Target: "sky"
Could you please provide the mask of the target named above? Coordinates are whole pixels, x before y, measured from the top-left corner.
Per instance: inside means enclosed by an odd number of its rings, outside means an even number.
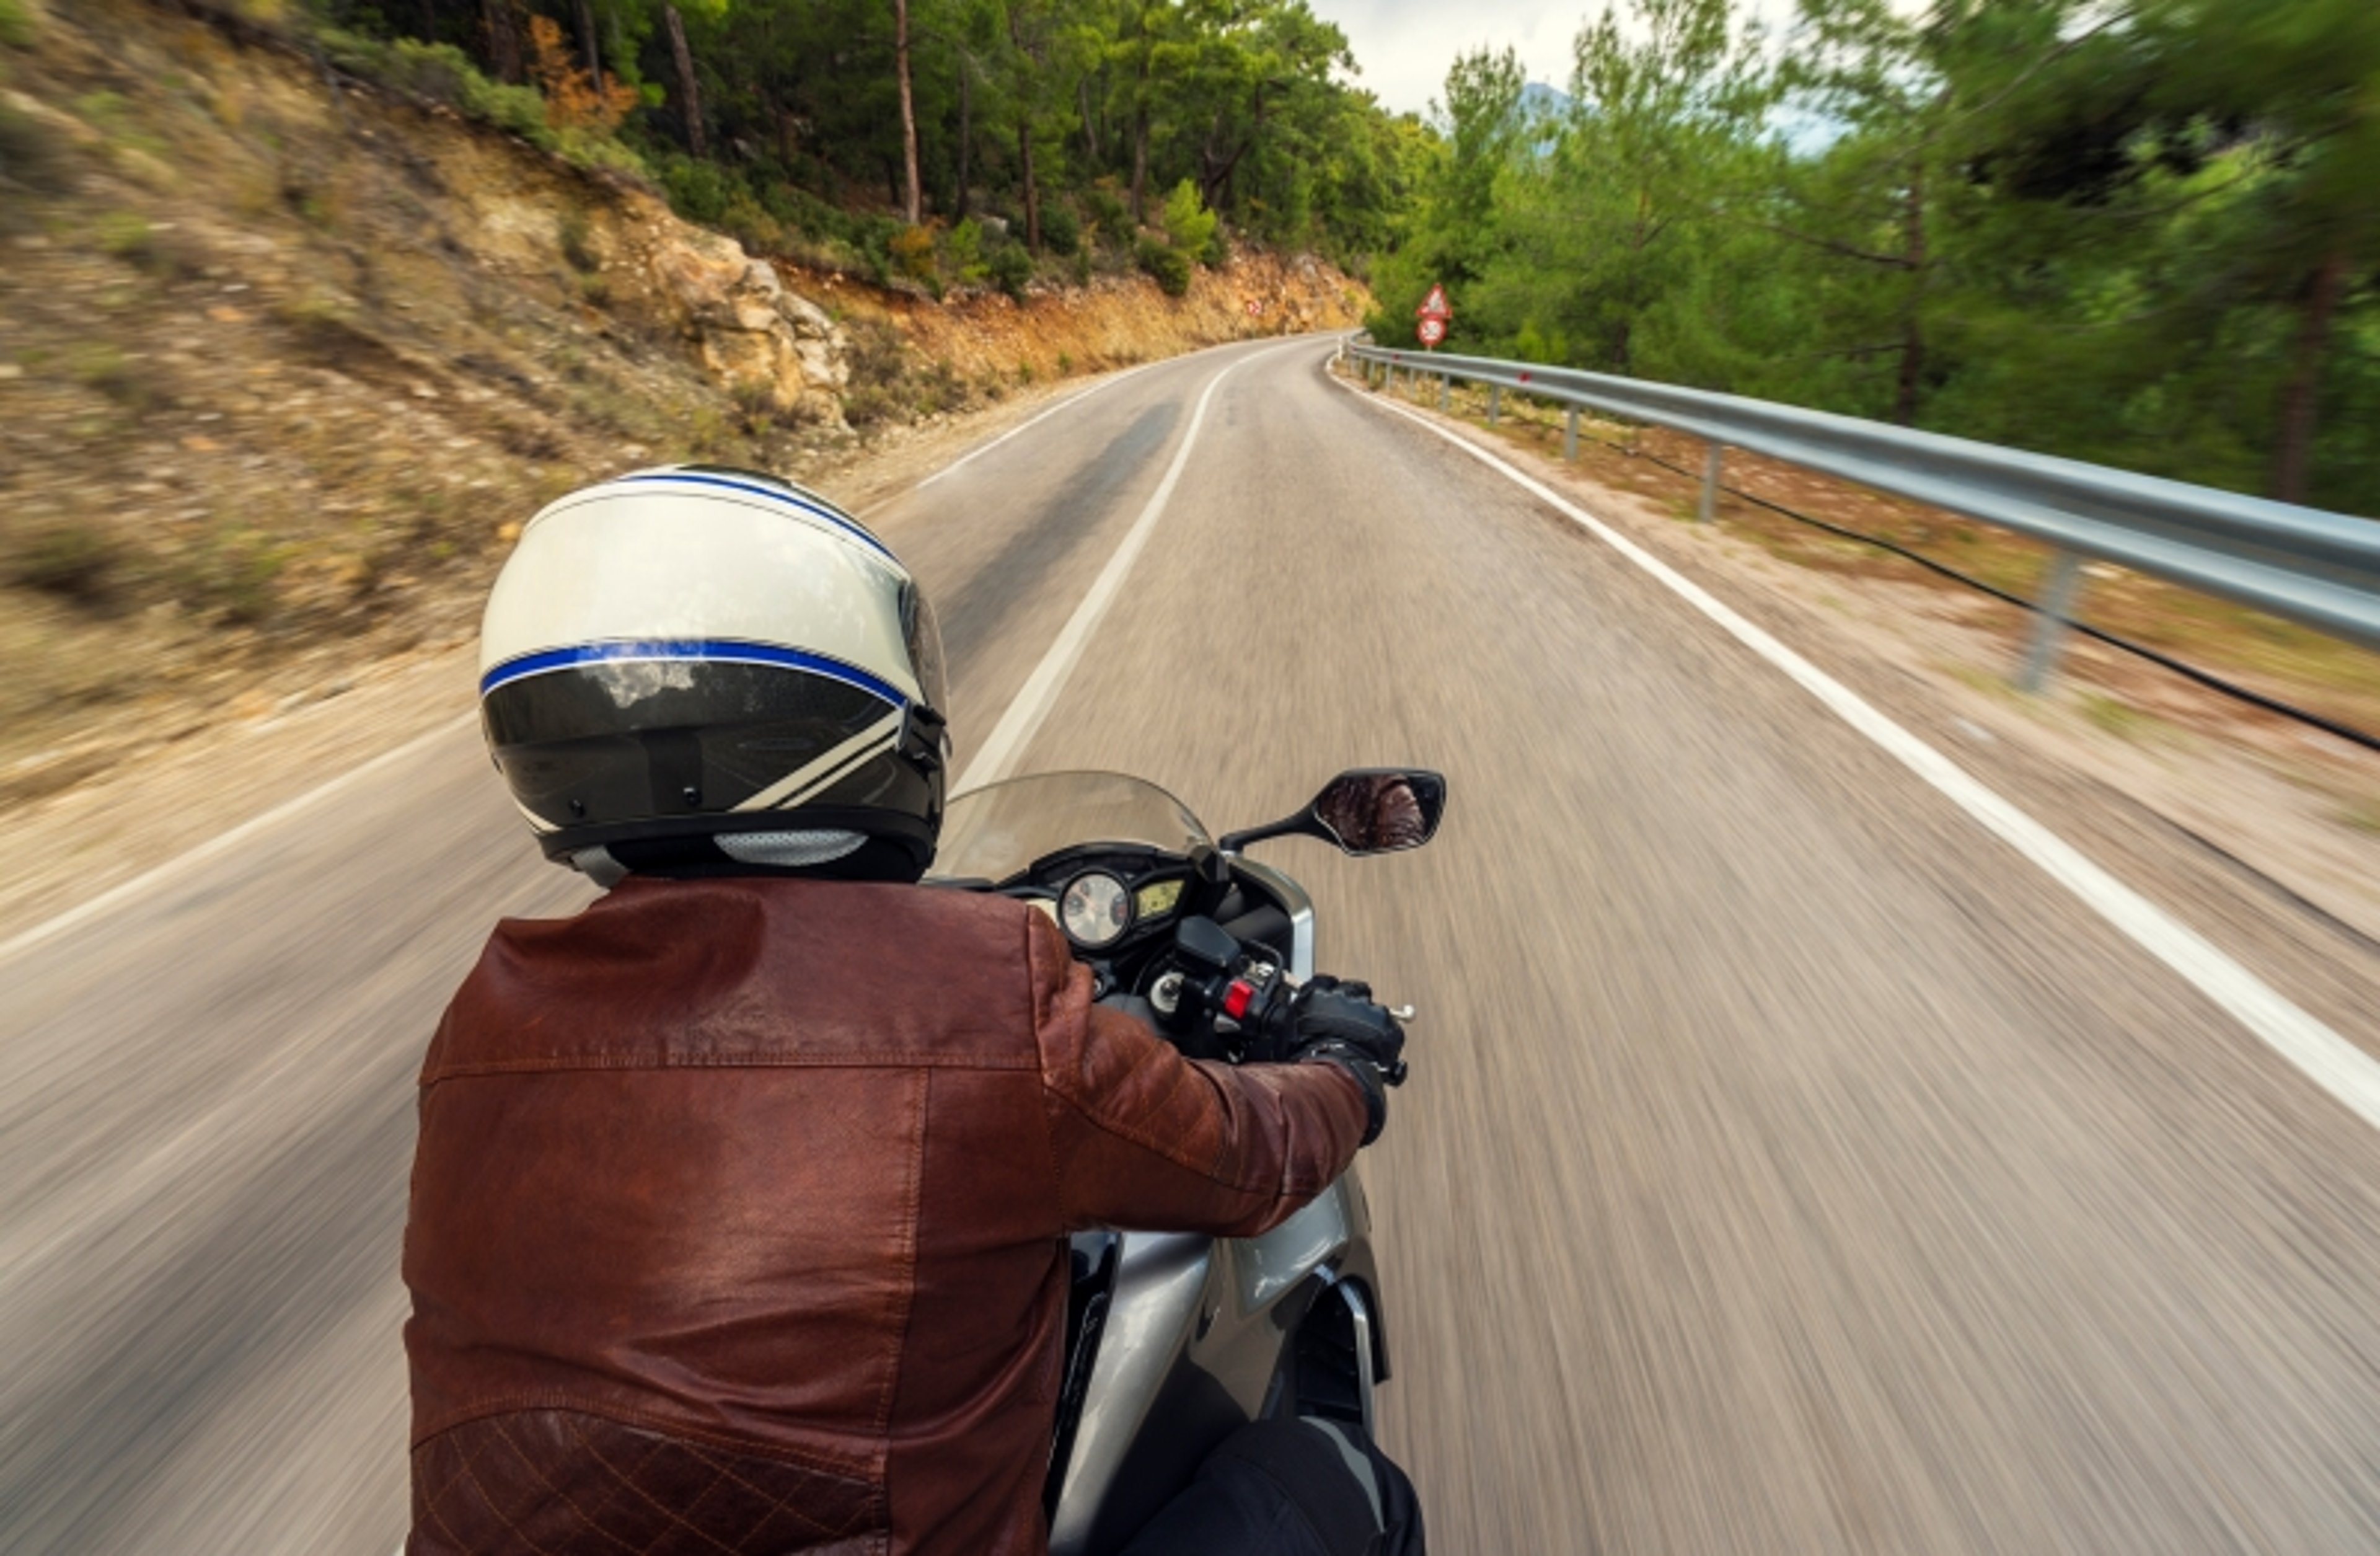
[[[1602,9],[1603,0],[1308,0],[1316,14],[1339,25],[1347,35],[1361,72],[1354,83],[1372,91],[1390,111],[1427,112],[1430,100],[1441,96],[1446,72],[1455,55],[1481,46],[1515,48],[1529,79],[1563,89],[1571,73],[1572,43],[1581,28]],[[1795,0],[1753,0],[1738,8],[1760,18],[1773,33],[1783,31],[1792,19]]]

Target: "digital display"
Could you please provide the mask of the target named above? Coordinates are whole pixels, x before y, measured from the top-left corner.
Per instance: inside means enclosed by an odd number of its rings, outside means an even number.
[[[1185,883],[1180,877],[1144,883],[1135,892],[1137,915],[1143,918],[1169,913],[1179,904]]]

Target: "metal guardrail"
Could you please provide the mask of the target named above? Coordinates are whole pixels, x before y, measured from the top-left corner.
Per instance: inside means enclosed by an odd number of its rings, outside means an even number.
[[[1565,458],[1576,458],[1577,413],[1583,408],[1687,432],[1708,441],[1700,514],[1711,518],[1726,447],[1742,448],[2022,533],[2057,548],[2039,607],[2040,626],[2020,682],[2036,690],[2051,669],[2079,590],[2082,558],[2095,558],[2230,600],[2380,650],[2380,522],[1928,432],[1759,400],[1559,367],[1349,343],[1342,353],[1389,387],[1402,371],[1412,382],[1434,377],[1443,407],[1451,381],[1487,384],[1492,422],[1507,390],[1566,406]]]

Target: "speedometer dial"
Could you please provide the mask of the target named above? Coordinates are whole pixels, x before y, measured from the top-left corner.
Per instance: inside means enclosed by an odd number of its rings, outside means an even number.
[[[1077,877],[1066,886],[1060,900],[1060,920],[1066,933],[1079,945],[1095,950],[1115,942],[1129,928],[1133,916],[1132,899],[1123,881],[1103,871],[1088,871]]]

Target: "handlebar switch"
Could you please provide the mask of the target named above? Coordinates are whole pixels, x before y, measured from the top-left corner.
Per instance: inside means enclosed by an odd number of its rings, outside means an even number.
[[[1220,1003],[1223,1015],[1235,1022],[1245,1017],[1257,993],[1256,987],[1245,979],[1234,979],[1225,988]]]
[[[1211,972],[1221,972],[1232,966],[1243,955],[1241,942],[1211,919],[1201,916],[1184,919],[1176,930],[1174,947],[1176,954],[1186,962]]]

